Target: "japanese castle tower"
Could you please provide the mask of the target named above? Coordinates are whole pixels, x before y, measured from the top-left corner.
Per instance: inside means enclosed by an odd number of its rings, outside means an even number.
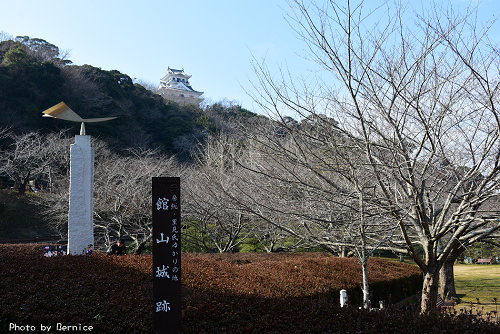
[[[167,74],[161,79],[158,92],[165,100],[170,100],[178,103],[184,105],[192,104],[197,105],[204,99],[200,97],[204,93],[193,90],[189,82],[190,75],[186,74],[182,68],[182,70],[172,69],[168,66]]]

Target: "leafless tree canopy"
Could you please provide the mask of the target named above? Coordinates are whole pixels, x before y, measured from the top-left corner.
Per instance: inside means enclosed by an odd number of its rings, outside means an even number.
[[[42,183],[51,189],[52,185],[52,178],[62,164],[64,164],[65,148],[63,143],[64,139],[64,132],[43,135],[36,132],[19,135],[13,134],[4,129],[0,136],[6,137],[8,142],[5,149],[1,151],[0,164],[0,171],[9,177],[14,183],[14,188],[18,190],[20,194],[24,194],[29,182],[34,181],[38,183]]]
[[[410,19],[401,7],[369,9],[367,3],[347,1],[343,4],[332,1],[319,5],[296,0],[293,5],[291,23],[307,46],[313,59],[329,77],[320,91],[311,91],[307,84],[302,87],[285,75],[276,78],[262,63],[254,62],[259,79],[255,99],[290,135],[295,149],[280,147],[284,161],[292,159],[294,166],[304,166],[326,182],[331,192],[341,193],[345,188],[335,181],[327,181],[323,175],[327,171],[339,175],[357,192],[368,184],[376,195],[366,201],[371,205],[388,214],[397,225],[406,250],[415,260],[425,274],[422,303],[422,313],[432,309],[437,297],[437,274],[451,253],[496,231],[500,227],[498,217],[482,210],[483,204],[498,194],[499,160],[500,154],[498,101],[499,77],[499,54],[488,39],[487,28],[481,29],[474,21],[473,13],[458,15],[451,11],[443,12],[436,6],[430,11]],[[303,122],[313,122],[316,130],[308,132],[290,127],[286,115],[297,115]]]
[[[95,226],[97,234],[103,236],[102,242],[108,247],[117,239],[126,236],[132,238],[135,250],[141,252],[148,241],[152,240],[151,203],[151,180],[153,176],[166,176],[175,174],[181,175],[182,171],[177,164],[174,159],[159,155],[152,151],[137,151],[134,155],[124,157],[113,153],[108,149],[100,148],[100,153],[96,158],[95,183],[94,187],[95,191],[94,207],[95,213]]]

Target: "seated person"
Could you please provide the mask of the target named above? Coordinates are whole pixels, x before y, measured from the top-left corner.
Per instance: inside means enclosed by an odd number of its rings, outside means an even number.
[[[94,245],[90,244],[89,243],[88,248],[86,252],[86,255],[92,255],[93,253],[93,246]]]
[[[108,252],[108,255],[124,255],[126,254],[126,250],[125,246],[124,241],[123,239],[119,239],[115,244],[113,244]]]

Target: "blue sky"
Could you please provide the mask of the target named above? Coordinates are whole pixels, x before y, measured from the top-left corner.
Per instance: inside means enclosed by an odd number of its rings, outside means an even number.
[[[187,73],[192,75],[191,82],[194,89],[204,92],[204,97],[216,102],[225,98],[237,101],[245,107],[256,111],[251,99],[244,91],[250,87],[249,81],[255,80],[251,64],[252,55],[259,59],[264,57],[271,68],[284,65],[298,75],[307,75],[314,65],[304,60],[305,48],[284,18],[289,10],[288,0],[81,0],[22,0],[18,1],[0,0],[0,31],[13,36],[25,35],[44,39],[69,52],[69,57],[76,65],[89,64],[107,70],[115,69],[137,79],[157,84],[168,68],[184,68]],[[485,0],[479,2],[482,15],[489,17],[500,14],[500,0]],[[470,1],[452,0],[458,6],[462,6]]]

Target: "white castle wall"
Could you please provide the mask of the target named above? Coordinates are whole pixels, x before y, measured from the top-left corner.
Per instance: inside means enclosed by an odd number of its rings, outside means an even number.
[[[185,91],[177,90],[161,87],[158,92],[164,99],[168,100],[173,101],[182,105],[190,105],[188,104],[199,105],[204,99],[199,97],[199,94],[191,93],[189,91]]]

